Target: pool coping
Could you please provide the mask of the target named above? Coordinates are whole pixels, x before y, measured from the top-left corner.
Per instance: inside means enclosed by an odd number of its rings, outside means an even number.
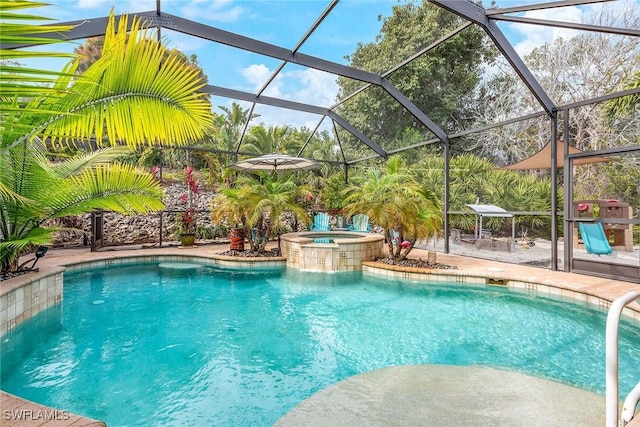
[[[37,404],[33,402],[0,390],[0,406],[2,409],[2,425],[7,427],[12,426],[27,426],[31,427],[44,425],[48,426],[83,427],[106,427],[106,423],[82,416],[71,413],[69,411],[56,409],[52,407]]]
[[[625,282],[604,289],[591,283],[579,284],[567,279],[551,278],[533,275],[524,277],[508,270],[495,267],[488,270],[470,270],[462,271],[458,270],[434,269],[398,266],[374,261],[363,262],[363,274],[372,274],[378,276],[384,276],[399,280],[407,280],[417,282],[425,282],[454,283],[458,285],[487,286],[502,286],[514,291],[520,291],[536,297],[556,297],[576,304],[587,305],[604,312],[608,311],[611,304],[616,298],[632,290],[639,290],[640,286]],[[624,308],[622,314],[625,318],[640,322],[640,304],[631,304]],[[563,273],[569,277],[571,273]]]

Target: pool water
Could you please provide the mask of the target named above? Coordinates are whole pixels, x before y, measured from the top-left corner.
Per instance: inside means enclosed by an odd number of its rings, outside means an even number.
[[[2,338],[2,390],[45,404],[104,421],[110,426],[157,425],[271,425],[295,405],[321,389],[354,374],[393,365],[422,364],[487,365],[552,379],[604,394],[604,314],[582,306],[550,299],[536,299],[498,287],[480,288],[402,283],[353,273],[316,274],[287,270],[227,270],[189,264],[146,264],[65,274],[64,304],[37,315]],[[625,396],[637,382],[640,363],[640,326],[623,322],[620,341],[621,396]]]
[[[313,243],[324,244],[328,244],[333,243],[336,241],[332,238],[313,238]]]
[[[306,234],[305,237],[312,238],[313,243],[320,244],[329,244],[335,243],[335,239],[354,239],[361,238],[361,235],[354,235],[346,234],[342,233],[338,235],[329,233],[314,233],[312,234]]]

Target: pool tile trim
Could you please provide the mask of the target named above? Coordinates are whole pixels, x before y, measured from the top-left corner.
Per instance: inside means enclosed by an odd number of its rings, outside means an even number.
[[[285,267],[285,257],[256,257],[239,259],[238,257],[218,255],[180,255],[161,254],[155,255],[142,254],[117,257],[110,256],[89,261],[72,261],[67,263],[51,272],[38,272],[34,275],[21,276],[1,282],[0,291],[0,337],[12,331],[16,326],[44,310],[54,305],[60,304],[63,299],[63,273],[142,263],[171,262],[188,262],[199,263],[204,265],[231,268],[245,268],[249,266],[254,269],[277,269]]]
[[[384,276],[397,280],[407,280],[422,283],[434,282],[439,283],[454,283],[458,285],[483,286],[502,286],[514,291],[522,291],[532,296],[549,297],[556,297],[567,300],[580,305],[588,305],[593,308],[606,313],[613,302],[596,290],[587,287],[571,289],[577,285],[573,284],[568,288],[566,283],[560,283],[533,276],[525,278],[520,278],[513,274],[505,271],[492,271],[478,272],[474,271],[433,269],[397,266],[373,261],[363,263],[362,269],[363,273],[378,276]],[[622,314],[626,318],[640,323],[640,304],[631,304],[624,308]]]

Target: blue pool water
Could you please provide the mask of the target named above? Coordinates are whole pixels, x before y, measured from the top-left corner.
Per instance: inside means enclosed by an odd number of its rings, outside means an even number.
[[[550,299],[535,299],[497,287],[482,288],[412,284],[365,277],[358,273],[318,274],[287,270],[247,271],[218,269],[190,264],[148,264],[66,274],[64,303],[25,322],[3,338],[1,389],[47,405],[106,421],[109,426],[158,425],[271,425],[291,408],[320,389],[352,375],[387,366],[415,364],[484,365],[518,371],[563,382],[604,394],[604,314],[584,307]],[[624,323],[620,343],[621,395],[626,395],[637,381],[640,362],[640,326]]]

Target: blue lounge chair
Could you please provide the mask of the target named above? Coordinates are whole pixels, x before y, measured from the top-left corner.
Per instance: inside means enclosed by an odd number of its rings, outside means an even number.
[[[365,214],[357,214],[352,217],[351,222],[348,227],[349,231],[367,232],[371,232],[373,226],[369,222],[369,217]]]
[[[399,232],[395,230],[391,230],[390,233],[392,244],[395,246],[400,245],[400,243]]]
[[[330,221],[330,216],[326,213],[319,213],[314,216],[314,222],[310,226],[310,230],[317,231],[327,231],[331,230]]]
[[[612,249],[609,243],[601,223],[589,223],[579,222],[578,224],[581,236],[587,253],[591,253],[601,255],[607,255],[612,253]]]

